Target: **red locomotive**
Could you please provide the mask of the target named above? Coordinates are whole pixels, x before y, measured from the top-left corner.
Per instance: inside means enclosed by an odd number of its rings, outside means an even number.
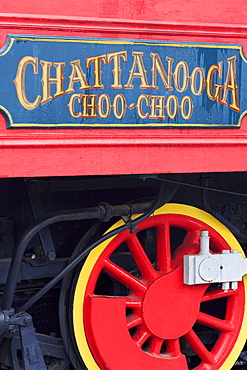
[[[246,303],[247,290],[245,253],[247,247],[246,152],[247,144],[247,67],[245,2],[181,1],[92,1],[88,3],[64,0],[58,2],[8,1],[2,0],[0,18],[0,139],[1,143],[0,188],[1,192],[0,237],[0,369],[42,369],[135,370],[165,369],[174,370],[226,370],[247,368],[247,354],[245,347],[247,322]]]

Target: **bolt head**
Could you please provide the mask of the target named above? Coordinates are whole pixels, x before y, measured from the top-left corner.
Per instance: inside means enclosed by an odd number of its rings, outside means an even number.
[[[56,256],[56,253],[52,251],[50,251],[47,255],[48,260],[52,261],[55,260]]]
[[[30,324],[32,320],[31,316],[28,316],[24,318],[25,325],[26,324]]]

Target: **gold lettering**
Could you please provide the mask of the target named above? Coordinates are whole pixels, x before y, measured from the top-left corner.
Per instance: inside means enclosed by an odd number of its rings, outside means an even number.
[[[213,87],[213,83],[214,74],[216,71],[218,75],[218,79],[222,79],[222,69],[223,63],[221,62],[218,63],[220,64],[210,66],[210,67],[207,74],[206,83],[206,87],[207,95],[210,100],[215,100],[219,101],[220,99],[221,91],[223,87],[222,85],[216,84],[215,83]],[[215,92],[213,92],[213,88],[215,89]]]
[[[152,86],[148,85],[147,74],[146,76],[147,72],[145,69],[144,63],[142,58],[144,53],[143,52],[139,52],[133,51],[132,54],[134,58],[133,61],[132,67],[130,71],[129,78],[127,84],[123,86],[130,89],[134,88],[133,84],[132,83],[134,78],[140,78],[141,82],[140,88],[152,88]],[[138,69],[138,71],[135,70]]]
[[[227,105],[227,101],[228,91],[230,91],[232,95],[232,103],[228,106],[232,109],[238,112],[240,111],[238,95],[238,89],[236,73],[236,56],[234,56],[230,58],[227,58],[228,65],[228,69],[226,79],[224,86],[223,99],[219,102],[225,105]]]
[[[94,84],[92,87],[96,89],[103,89],[104,87],[104,85],[102,83],[102,76],[101,61],[103,61],[105,65],[106,62],[107,64],[106,54],[98,56],[87,58],[86,59],[86,67],[89,68],[92,62],[93,64],[94,62],[94,70],[93,72],[95,77]]]
[[[174,59],[167,57],[165,58],[168,62],[168,72],[167,74],[165,70],[161,60],[159,54],[155,53],[149,53],[152,58],[152,66],[151,70],[152,74],[152,84],[151,88],[158,89],[157,82],[157,72],[158,72],[165,87],[167,91],[172,91],[173,87],[171,86],[172,80],[172,65],[174,61]]]
[[[138,97],[137,106],[137,111],[140,118],[145,119],[149,117],[149,114],[148,113],[144,113],[142,109],[142,103],[145,99],[146,105],[148,105],[148,96],[144,94],[142,94]]]
[[[150,95],[149,98],[149,102],[151,109],[151,113],[149,116],[149,118],[158,118],[162,119],[166,118],[164,114],[164,107],[165,109],[164,103],[166,96],[162,96]],[[158,110],[158,115],[156,115],[156,110]]]
[[[168,114],[169,118],[173,119],[177,116],[178,112],[178,100],[177,96],[173,95],[170,95],[167,99],[166,109]],[[172,109],[172,104],[173,106],[173,112]]]
[[[68,88],[66,91],[66,93],[71,93],[75,91],[74,88],[74,83],[76,82],[80,82],[80,90],[85,90],[90,88],[90,87],[87,81],[86,76],[82,69],[80,64],[80,60],[79,59],[77,60],[71,61],[70,64],[72,66],[72,70],[70,75],[69,78],[69,83]]]
[[[81,117],[86,118],[97,118],[96,109],[96,99],[98,95],[94,95],[90,94],[89,95],[85,94],[86,95],[81,95],[82,107],[82,113]],[[91,111],[89,115],[89,110]],[[91,102],[88,101],[90,100]]]
[[[54,63],[47,61],[45,61],[41,60],[40,63],[42,67],[42,78],[41,80],[43,88],[43,93],[42,97],[41,104],[44,104],[52,100],[52,98],[50,90],[50,85],[55,83],[56,87],[56,93],[54,94],[54,98],[58,97],[59,96],[64,95],[64,72],[65,62],[58,63],[54,62]],[[52,65],[53,67],[54,65],[56,72],[56,77],[52,78],[50,75]]]
[[[20,60],[14,82],[18,98],[20,103],[24,108],[28,110],[32,110],[36,108],[39,104],[41,97],[40,95],[37,95],[35,100],[32,102],[29,101],[26,95],[25,81],[26,73],[26,69],[29,64],[32,65],[33,69],[33,73],[36,74],[38,73],[38,58],[29,56],[25,56]]]
[[[174,84],[177,91],[182,93],[186,91],[188,87],[188,79],[189,69],[187,64],[185,61],[181,61],[177,63],[177,64],[174,71]],[[181,70],[183,70],[182,79],[181,76]],[[181,83],[182,81],[182,85]]]
[[[185,96],[182,98],[181,105],[181,113],[183,118],[187,120],[191,118],[193,111],[193,107],[194,109],[192,98],[189,96]],[[186,110],[186,104],[187,106],[187,113]]]
[[[76,113],[74,107],[76,99],[79,104],[80,102],[81,95],[79,94],[73,94],[71,97],[69,102],[67,106],[68,106],[69,111],[72,117],[77,118],[81,117],[82,116],[82,112]]]
[[[125,116],[126,110],[126,100],[123,94],[118,94],[114,97],[113,106],[113,111],[116,118],[121,119]],[[119,110],[119,103],[121,104],[121,108]]]
[[[191,79],[190,83],[191,91],[194,95],[198,96],[201,95],[204,89],[204,84],[205,74],[203,68],[199,67],[195,67],[191,74]],[[197,79],[199,75],[199,85],[197,89]]]
[[[98,105],[98,112],[101,118],[107,118],[110,114],[111,108],[110,101],[110,97],[106,94],[102,94],[99,96]],[[105,103],[105,112],[103,107],[104,106]]]
[[[123,61],[126,62],[127,60],[127,51],[123,51],[119,52],[111,53],[107,54],[107,63],[110,63],[113,59],[113,66],[112,73],[113,71],[114,82],[111,86],[111,88],[115,89],[119,89],[123,87],[121,83],[121,73],[122,71],[120,66],[121,58],[123,58]]]

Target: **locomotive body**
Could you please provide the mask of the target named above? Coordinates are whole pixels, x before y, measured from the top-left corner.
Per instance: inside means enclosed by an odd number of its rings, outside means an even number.
[[[241,253],[243,257],[247,247],[246,159],[247,133],[247,78],[245,2],[181,1],[93,1],[89,3],[64,0],[57,3],[2,0],[0,18],[0,139],[1,143],[0,188],[1,209],[0,220],[0,334],[1,338],[0,365],[1,369],[84,369],[93,370],[182,369],[215,370],[244,369],[247,365],[245,346],[247,321],[245,276],[237,282],[230,276],[239,269],[234,264],[234,254]],[[192,278],[183,261],[192,256],[199,256],[200,260]],[[220,256],[229,255],[229,266],[224,265],[225,258]],[[205,242],[209,252],[203,252]]]

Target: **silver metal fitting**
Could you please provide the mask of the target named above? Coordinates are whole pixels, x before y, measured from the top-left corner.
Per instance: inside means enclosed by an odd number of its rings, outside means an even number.
[[[210,239],[209,234],[207,230],[203,230],[201,233],[200,242],[200,251],[197,255],[184,255],[184,284],[190,285],[216,283],[222,283],[222,288],[225,292],[230,289],[236,290],[238,286],[237,282],[242,280],[243,275],[247,274],[247,259],[242,256],[243,255],[236,250],[223,250],[221,254],[210,253],[209,241]]]

